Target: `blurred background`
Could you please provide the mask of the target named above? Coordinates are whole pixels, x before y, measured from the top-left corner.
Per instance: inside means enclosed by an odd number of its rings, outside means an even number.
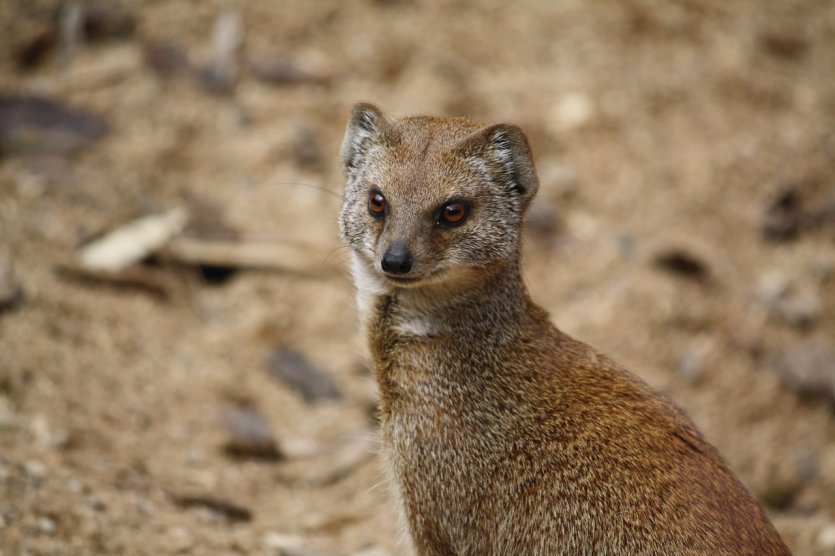
[[[7,0],[0,7],[0,550],[4,554],[194,554],[393,555],[405,553],[377,453],[374,389],[358,334],[352,288],[335,230],[342,183],[337,151],[352,103],[371,100],[389,114],[464,114],[488,123],[507,121],[521,125],[532,142],[542,186],[527,223],[524,265],[531,292],[563,330],[611,354],[684,408],[760,500],[796,554],[835,555],[835,3],[828,0],[785,1],[653,0],[496,0],[222,1]]]

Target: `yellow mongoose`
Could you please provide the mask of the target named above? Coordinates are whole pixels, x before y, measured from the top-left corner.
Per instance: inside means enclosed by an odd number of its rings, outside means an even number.
[[[539,185],[526,138],[518,127],[502,124],[487,127],[465,118],[412,117],[388,120],[371,104],[356,105],[340,152],[347,180],[339,222],[341,239],[351,248],[360,313],[379,385],[383,445],[414,548],[419,555],[469,555],[790,554],[754,498],[680,410],[616,363],[553,327],[546,312],[531,301],[520,275],[520,231],[523,215]]]

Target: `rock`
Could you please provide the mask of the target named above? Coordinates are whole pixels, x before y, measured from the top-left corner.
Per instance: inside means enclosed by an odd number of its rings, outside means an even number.
[[[303,354],[287,349],[280,349],[271,354],[267,363],[270,375],[301,394],[305,401],[311,403],[328,400],[338,400],[343,398],[342,393],[330,376],[312,365]]]
[[[188,495],[186,496],[174,496],[173,499],[178,506],[185,508],[202,507],[221,517],[227,521],[237,523],[244,522],[248,522],[252,520],[252,512],[247,508],[241,505],[219,497],[211,495]]]
[[[828,225],[835,224],[835,199],[830,198],[808,199],[806,194],[811,187],[808,183],[813,183],[814,179],[810,179],[786,186],[781,189],[772,201],[767,210],[762,227],[763,236],[767,239],[774,241],[789,241],[797,239],[802,235]]]
[[[313,171],[321,171],[326,163],[326,157],[317,134],[313,128],[309,126],[303,125],[296,128],[291,146],[292,155],[298,167]]]
[[[36,481],[42,481],[46,476],[48,471],[47,467],[43,462],[36,460],[26,460],[23,465],[23,470],[27,476]]]
[[[189,552],[193,548],[194,542],[193,536],[191,534],[188,530],[182,527],[175,527],[168,530],[169,547],[173,553],[182,553]]]
[[[92,509],[98,512],[104,512],[107,508],[106,503],[99,497],[95,495],[89,495],[86,500],[88,506]]]
[[[767,53],[777,57],[789,60],[797,60],[803,57],[807,52],[809,48],[809,43],[808,39],[799,33],[784,28],[768,30],[761,32],[758,38],[761,46]]]
[[[160,78],[170,78],[184,73],[189,69],[190,65],[187,54],[181,45],[173,42],[147,42],[143,48],[143,55],[145,64]]]
[[[815,540],[815,544],[818,549],[825,551],[835,551],[835,523],[830,523],[821,528],[818,533]]]
[[[682,353],[679,359],[679,373],[686,378],[689,383],[697,383],[703,373],[703,359],[699,354],[692,351],[687,351]]]
[[[802,328],[808,327],[817,321],[822,311],[822,303],[817,293],[810,289],[805,289],[794,293],[781,301],[777,306],[778,314],[790,324]]]
[[[70,155],[88,147],[103,137],[109,131],[109,126],[102,118],[87,111],[68,107],[55,101],[39,97],[0,94],[0,155],[39,153]]]
[[[526,213],[524,223],[525,229],[530,231],[537,237],[541,239],[548,239],[554,237],[562,227],[562,223],[557,209],[544,197],[535,197]]]
[[[818,336],[794,345],[775,355],[770,357],[770,365],[783,379],[790,386],[801,394],[824,398],[835,405],[835,345],[825,337]]]
[[[51,427],[46,417],[39,413],[32,418],[30,426],[30,431],[40,446],[46,449],[61,449],[66,447],[69,443],[69,433],[64,430],[56,430]]]
[[[282,459],[283,455],[266,419],[255,409],[245,407],[225,412],[222,416],[221,420],[227,431],[229,437],[224,447],[224,451],[231,456],[242,458],[249,458],[276,461]]]
[[[47,535],[51,535],[55,533],[57,529],[57,526],[54,520],[48,517],[40,517],[37,521],[38,530],[42,533]]]
[[[304,547],[305,540],[302,536],[273,532],[267,532],[262,539],[262,544],[269,553],[278,556],[325,556],[320,552]]]
[[[782,271],[778,270],[773,270],[763,274],[758,281],[756,289],[756,297],[766,309],[770,315],[800,328],[807,328],[817,321],[823,310],[823,304],[815,287],[810,283],[798,284]]]
[[[683,249],[674,247],[667,249],[656,254],[653,259],[654,264],[658,267],[672,274],[698,282],[704,283],[710,280],[710,272],[706,263],[695,255]]]
[[[566,92],[558,98],[552,107],[549,116],[548,125],[552,132],[556,134],[573,130],[581,127],[587,124],[594,116],[594,106],[591,99],[586,93],[576,92]]]
[[[144,216],[111,230],[101,237],[82,246],[78,252],[79,265],[86,270],[95,271],[117,272],[123,270],[156,252],[174,237],[183,231],[189,219],[189,213],[180,207],[163,213]]]
[[[365,431],[353,435],[337,443],[329,449],[324,449],[315,455],[316,459],[307,461],[299,460],[296,465],[286,466],[282,469],[282,479],[290,483],[318,487],[328,486],[347,478],[366,462],[372,460],[375,454],[374,448],[376,444],[373,433]]]
[[[20,306],[24,298],[23,290],[15,278],[10,260],[0,257],[0,314],[14,309]]]
[[[267,84],[278,86],[306,84],[317,85],[327,85],[331,77],[302,68],[291,60],[275,56],[251,57],[248,62],[248,68],[255,78]]]
[[[223,95],[232,93],[237,83],[239,71],[238,56],[243,40],[243,29],[240,15],[236,12],[229,11],[220,14],[215,21],[212,37],[212,58],[208,64],[198,69],[197,74],[200,82],[207,91],[216,94]]]
[[[384,549],[380,547],[372,546],[373,547],[368,547],[352,552],[350,556],[388,556],[388,552]]]
[[[58,32],[55,24],[47,24],[42,26],[22,40],[14,47],[14,57],[18,69],[23,70],[29,70],[35,68],[45,61],[54,50],[58,42]]]
[[[569,167],[552,157],[541,162],[538,166],[538,171],[540,186],[539,194],[536,198],[543,195],[558,201],[568,199],[574,196],[577,192],[579,181],[576,172]]]
[[[131,37],[135,32],[137,25],[136,17],[127,7],[124,3],[112,0],[85,0],[82,21],[83,34],[86,41],[95,42],[118,39],[125,39]]]

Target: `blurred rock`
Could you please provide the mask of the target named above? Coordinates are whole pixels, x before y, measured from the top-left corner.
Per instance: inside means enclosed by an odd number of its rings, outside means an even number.
[[[779,58],[790,60],[798,60],[804,56],[809,50],[809,42],[807,38],[803,36],[801,31],[794,31],[784,28],[776,28],[761,32],[758,37],[760,45],[767,53]]]
[[[324,153],[317,134],[312,127],[305,125],[301,125],[295,131],[291,147],[292,155],[297,166],[303,169],[314,171],[319,171],[323,169],[327,163],[325,153]]]
[[[248,69],[256,79],[268,84],[278,86],[307,84],[314,85],[327,85],[330,81],[330,77],[301,67],[294,62],[283,58],[272,56],[250,57],[247,65]]]
[[[662,251],[656,254],[653,258],[653,263],[659,268],[672,274],[698,282],[704,283],[709,281],[711,275],[707,264],[700,258],[684,249],[673,247]]]
[[[83,5],[82,27],[85,41],[94,42],[117,39],[126,39],[133,35],[137,26],[136,18],[133,12],[122,2],[115,0],[86,0]]]
[[[343,480],[350,476],[364,463],[373,459],[378,441],[376,435],[369,431],[360,431],[333,444],[330,448],[321,450],[311,459],[300,459],[295,462],[289,462],[282,467],[281,478],[287,483],[319,488],[328,486]]]
[[[88,147],[103,137],[110,128],[103,119],[87,111],[67,107],[54,101],[43,98],[0,94],[0,156],[25,153],[46,153],[70,155]]]
[[[342,399],[342,393],[329,375],[313,366],[303,354],[291,350],[281,349],[271,354],[267,363],[270,375],[301,394],[306,402],[313,403],[321,401]]]
[[[51,535],[55,533],[57,529],[57,526],[54,520],[48,517],[40,517],[37,521],[38,530],[42,533],[47,535]]]
[[[835,345],[825,337],[818,336],[789,347],[782,351],[771,356],[770,365],[783,379],[789,386],[802,394],[826,399],[831,403],[835,404]]]
[[[54,50],[58,42],[58,33],[54,24],[45,24],[17,43],[14,49],[14,60],[19,70],[29,70],[38,66],[45,61]]]
[[[795,284],[785,273],[779,270],[773,270],[762,275],[757,285],[757,298],[765,307],[770,315],[797,327],[804,328],[809,327],[817,321],[823,310],[822,302],[816,288],[810,283]]]
[[[253,408],[244,407],[225,412],[220,419],[227,430],[228,438],[224,446],[224,451],[228,454],[235,457],[277,461],[282,459],[283,455],[268,423],[264,417]]]
[[[552,203],[544,197],[537,196],[533,200],[525,216],[524,224],[526,229],[533,233],[536,238],[543,239],[550,239],[558,233],[563,225],[559,213]]]
[[[185,229],[189,219],[189,214],[185,209],[175,208],[163,213],[144,216],[109,231],[104,235],[82,246],[78,251],[78,262],[83,269],[91,271],[119,272],[156,252],[174,237]]]
[[[171,78],[184,73],[189,70],[190,66],[188,55],[181,45],[173,42],[167,41],[165,42],[149,42],[144,45],[143,50],[143,55],[145,63],[159,78]]]
[[[559,200],[564,200],[572,198],[577,193],[579,181],[576,172],[568,166],[560,162],[554,158],[549,158],[537,164],[537,168],[540,185],[540,190],[538,196],[544,195],[552,199]]]
[[[322,553],[305,547],[305,539],[298,535],[287,534],[275,532],[268,532],[263,536],[262,543],[263,547],[271,554],[277,556],[326,556]]]
[[[57,15],[59,43],[58,46],[58,52],[59,62],[63,65],[68,65],[74,58],[83,40],[84,16],[85,10],[81,0],[70,0],[61,4]]]
[[[386,550],[381,547],[371,546],[352,552],[350,556],[389,556],[389,554]]]
[[[188,530],[183,527],[175,527],[168,530],[166,537],[167,539],[167,548],[171,550],[174,553],[185,553],[191,551],[194,545],[194,538]]]
[[[0,256],[0,314],[14,309],[20,306],[24,296],[23,289],[16,279],[9,259],[5,257]]]
[[[36,460],[28,460],[23,463],[23,469],[25,474],[32,479],[36,481],[40,481],[46,478],[48,471],[47,466],[43,462]]]
[[[765,238],[774,241],[789,241],[794,240],[804,234],[815,230],[827,225],[835,225],[835,199],[831,198],[816,199],[815,202],[804,198],[801,192],[805,184],[788,186],[779,192],[772,201],[767,210],[762,227],[762,232]]]
[[[679,373],[686,378],[688,382],[695,383],[699,381],[703,372],[704,363],[703,358],[699,353],[688,350],[681,354],[678,367]]]
[[[238,58],[243,39],[243,30],[240,15],[236,12],[229,11],[220,14],[216,19],[211,41],[212,45],[212,58],[208,64],[198,69],[198,77],[200,82],[207,91],[215,94],[224,95],[232,93],[236,85],[239,74],[239,65]]]
[[[177,496],[173,497],[175,503],[180,507],[187,508],[202,507],[221,517],[226,521],[238,523],[243,522],[248,522],[252,520],[252,512],[247,508],[223,498],[211,495],[188,495],[186,496]]]
[[[553,105],[549,113],[548,126],[552,133],[558,134],[579,128],[589,123],[594,118],[594,105],[590,97],[586,93],[574,91],[562,94]]]
[[[70,437],[66,430],[58,429],[51,427],[46,417],[41,414],[33,416],[30,427],[30,431],[40,446],[46,449],[62,449],[68,446]]]
[[[777,314],[790,324],[800,328],[807,328],[817,321],[822,312],[822,303],[820,298],[816,292],[808,288],[796,292],[781,300],[775,307]]]
[[[823,526],[819,531],[815,540],[815,544],[817,548],[823,551],[835,551],[835,523],[831,523]]]

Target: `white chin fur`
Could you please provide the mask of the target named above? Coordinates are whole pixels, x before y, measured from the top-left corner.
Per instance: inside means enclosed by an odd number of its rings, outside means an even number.
[[[389,294],[393,288],[386,282],[369,267],[369,263],[362,258],[358,253],[352,252],[352,261],[351,268],[355,286],[357,291],[357,304],[360,317],[364,324],[374,307],[375,298],[379,296]]]

